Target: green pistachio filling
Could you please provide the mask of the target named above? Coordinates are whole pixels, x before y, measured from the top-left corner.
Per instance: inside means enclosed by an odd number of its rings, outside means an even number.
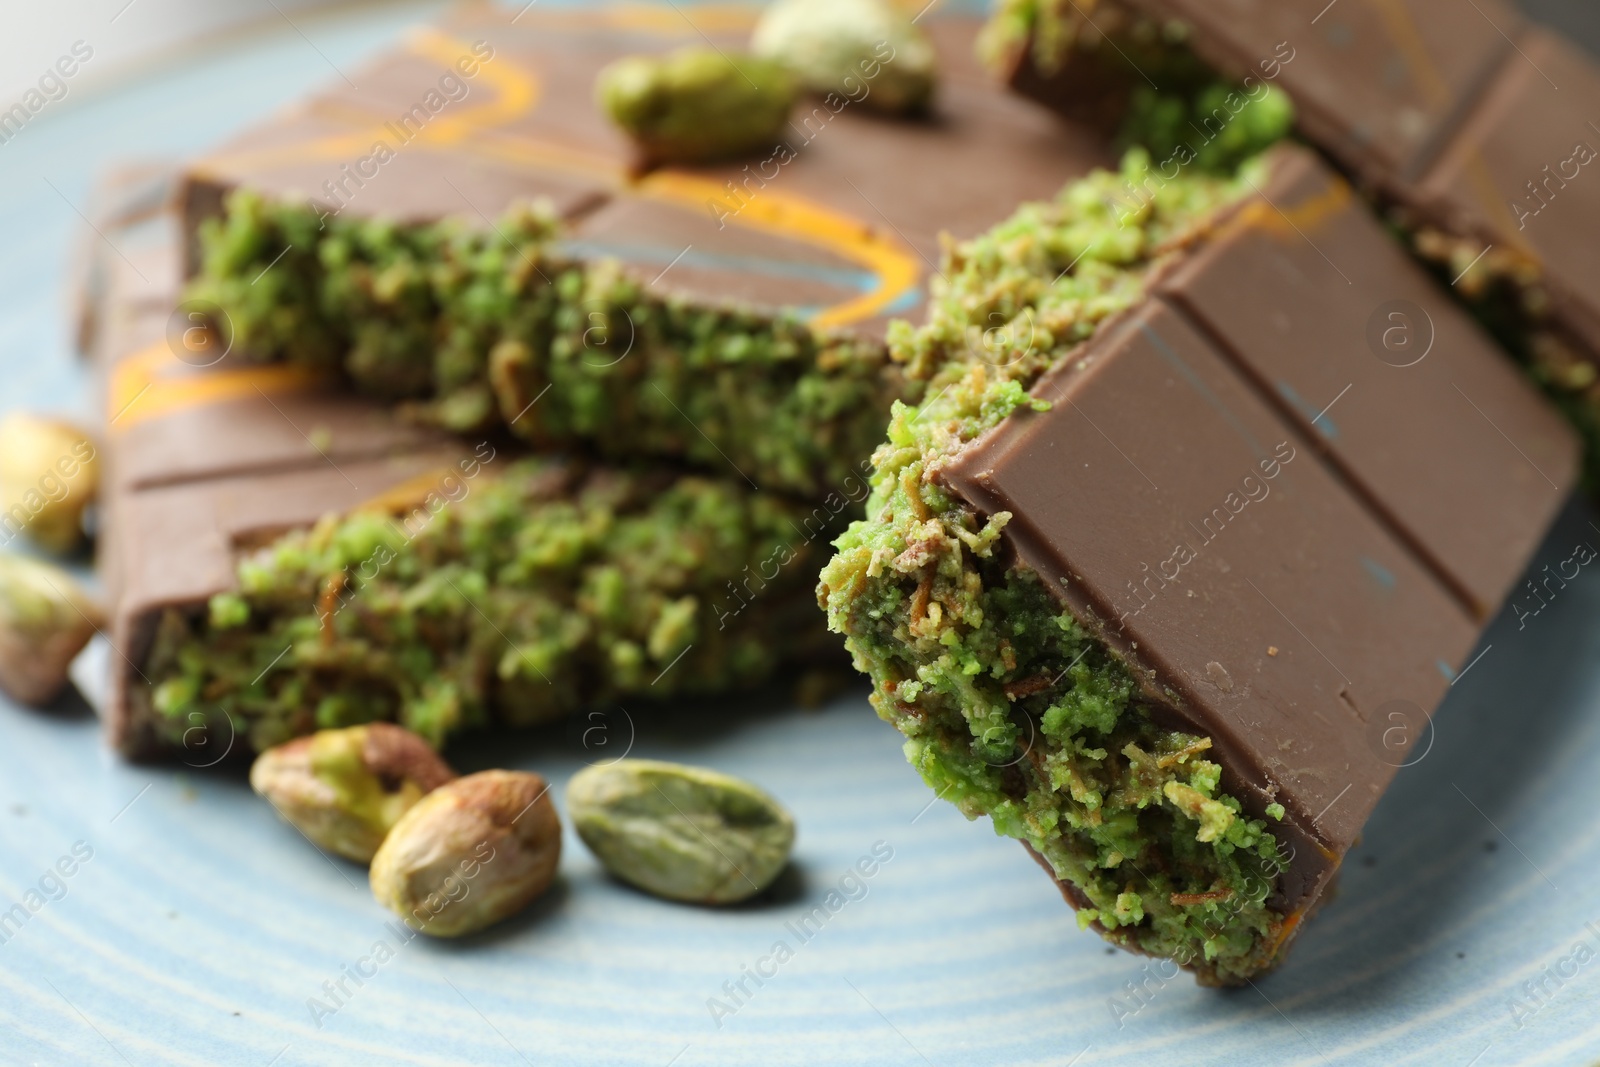
[[[1143,179],[1148,157],[1134,151],[1119,174],[1099,172],[1068,187],[1054,202],[1026,205],[990,233],[948,249],[926,326],[895,323],[889,335],[894,358],[932,378],[926,404],[896,405],[887,441],[877,452],[867,519],[852,524],[823,573],[818,596],[861,669],[872,678],[876,711],[906,735],[906,755],[931,786],[971,818],[988,814],[997,832],[1023,840],[1041,855],[1080,904],[1079,918],[1121,945],[1184,962],[1210,982],[1236,982],[1271,963],[1285,920],[1266,905],[1286,862],[1265,820],[1247,817],[1225,787],[1219,765],[1205,758],[1210,739],[1161,729],[1154,723],[1129,667],[1063,609],[1029,568],[1006,564],[995,550],[1009,514],[981,520],[932,478],[941,462],[1020,407],[1040,404],[1025,392],[1046,369],[1059,363],[1106,318],[1139,302],[1148,276],[1217,210],[1249,192],[1246,182],[1196,173],[1162,186],[1135,210],[1118,200],[1117,190]]]
[[[727,475],[732,467],[763,488],[817,500],[838,489],[877,443],[891,400],[912,395],[879,344],[840,332],[818,331],[793,316],[717,307],[652,294],[612,261],[577,262],[556,250],[556,223],[540,209],[515,209],[486,230],[454,220],[423,224],[325,217],[304,205],[270,201],[241,190],[229,196],[225,215],[201,226],[202,266],[188,296],[213,303],[225,313],[235,350],[256,359],[289,361],[341,374],[360,391],[405,403],[411,416],[465,433],[502,429],[541,447],[578,445],[606,457],[679,459]]]
[[[604,472],[579,478],[555,460],[523,460],[483,475],[459,501],[398,516],[373,511],[327,518],[310,530],[292,533],[240,562],[237,591],[216,596],[200,618],[171,609],[162,618],[146,666],[152,689],[135,688],[162,739],[177,746],[198,721],[229,724],[258,751],[313,730],[396,720],[437,746],[458,729],[494,721],[530,725],[617,698],[721,692],[762,681],[778,666],[824,652],[828,640],[808,596],[815,565],[806,535],[813,514],[789,500],[710,478]]]
[[[1188,31],[1181,23],[1152,19],[1115,5],[1072,0],[1001,0],[979,39],[979,54],[988,65],[1004,72],[1025,49],[1035,69],[1047,76],[1059,75],[1070,64],[1085,70],[1086,83],[1099,88],[1121,88],[1126,94],[1126,109],[1114,133],[1119,148],[1145,147],[1157,162],[1221,172],[1236,167],[1289,133],[1295,113],[1286,95],[1258,76],[1236,83],[1220,79],[1187,45]],[[1085,120],[1098,123],[1102,116],[1085,113]]]

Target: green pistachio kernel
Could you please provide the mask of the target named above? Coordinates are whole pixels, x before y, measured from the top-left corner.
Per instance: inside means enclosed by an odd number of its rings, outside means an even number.
[[[55,567],[19,556],[5,555],[0,556],[0,689],[25,705],[44,705],[57,698],[68,682],[68,667],[104,620],[100,610],[69,574]]]
[[[455,773],[419,736],[392,724],[382,722],[327,730],[268,749],[255,760],[250,773],[251,787],[318,846],[358,862],[369,862],[396,822],[428,793],[456,778]]]
[[[908,15],[884,0],[778,0],[765,9],[752,38],[751,50],[759,56],[784,63],[796,74],[806,89],[819,94],[831,94],[886,114],[902,114],[924,110],[930,102],[936,85],[936,58],[933,46]]]
[[[747,899],[769,886],[786,864],[796,834],[793,818],[776,800],[746,781],[706,769],[657,761],[625,760],[586,768],[572,779],[567,791],[568,811],[580,836],[611,874],[654,895],[692,903],[725,904]]]
[[[709,161],[772,148],[781,138],[799,88],[785,65],[753,56],[732,54],[709,47],[692,47],[660,57],[635,56],[616,61],[601,71],[597,81],[597,98],[604,111],[636,142],[647,164]]]
[[[544,892],[554,880],[561,849],[561,824],[543,778],[533,773],[491,770],[463,777],[436,790],[401,817],[372,860],[370,883],[376,899],[418,931],[434,936],[453,937],[474,932],[516,914]]]

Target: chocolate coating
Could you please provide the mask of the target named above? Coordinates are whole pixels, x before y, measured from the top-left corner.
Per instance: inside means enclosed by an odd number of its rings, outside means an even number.
[[[1274,828],[1294,857],[1273,906],[1296,919],[1313,907],[1409,750],[1373,741],[1394,705],[1431,714],[1468,660],[1485,615],[1497,610],[1577,480],[1577,442],[1471,323],[1350,200],[1348,190],[1307,152],[1283,150],[1267,189],[1241,205],[1162,277],[1145,303],[1106,325],[1031,390],[1050,410],[1016,412],[938,471],[941,482],[982,514],[1012,513],[1004,535],[1011,552],[1136,671],[1151,715],[1177,729],[1211,738],[1229,791],[1257,818],[1276,802],[1286,815]],[[1367,347],[1370,298],[1405,292],[1436,314],[1439,350],[1429,371],[1389,366]],[[1492,408],[1473,412],[1461,390],[1480,392]],[[1351,386],[1327,421],[1315,416]]]
[[[1286,150],[1263,197],[1242,211],[1161,286],[1330,462],[1368,506],[1376,510],[1477,619],[1488,619],[1507,595],[1577,476],[1571,433],[1451,295],[1402,252],[1349,187],[1304,150]],[[1465,501],[1498,502],[1463,515]]]

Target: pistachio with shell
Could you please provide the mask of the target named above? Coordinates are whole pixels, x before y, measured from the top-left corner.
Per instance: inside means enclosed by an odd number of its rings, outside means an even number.
[[[489,770],[466,776],[435,790],[402,816],[373,858],[369,878],[374,897],[419,932],[442,938],[470,934],[516,914],[547,890],[554,879],[561,851],[561,825],[544,778],[528,772]]]
[[[39,706],[50,703],[66,688],[70,664],[104,622],[102,610],[70,574],[54,566],[17,555],[0,554],[0,690],[24,704]]]
[[[420,736],[391,723],[376,722],[347,728],[323,730],[268,749],[258,756],[250,772],[251,787],[319,847],[358,862],[370,862],[380,845],[402,816],[432,791],[457,778],[455,772]]]

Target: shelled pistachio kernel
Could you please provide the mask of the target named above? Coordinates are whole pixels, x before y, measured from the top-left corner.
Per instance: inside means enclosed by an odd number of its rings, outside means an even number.
[[[459,778],[428,795],[400,819],[374,857],[369,876],[375,899],[421,933],[452,938],[481,930],[522,910],[550,886],[557,870],[561,847],[561,824],[543,778],[533,773],[491,770]]]
[[[0,420],[0,511],[40,546],[56,554],[67,554],[85,541],[83,514],[99,490],[99,463],[97,451],[86,433],[65,421],[15,411]]]
[[[250,772],[251,787],[318,846],[358,862],[369,862],[397,821],[429,792],[457,778],[454,771],[417,735],[394,724],[377,722],[343,729],[329,729],[265,750],[256,760]]]
[[[588,767],[573,778],[567,790],[568,811],[580,836],[612,875],[660,897],[694,903],[725,904],[747,899],[771,885],[786,864],[796,835],[792,817],[776,800],[747,781],[706,769],[658,761],[625,760]]]
[[[24,704],[38,706],[50,703],[66,688],[70,664],[105,620],[100,608],[67,572],[47,564],[15,555],[0,555],[0,690]]]
[[[836,94],[841,99],[884,114],[902,115],[927,109],[936,87],[936,56],[931,43],[908,14],[886,0],[779,0],[765,8],[752,37],[751,48],[754,54],[786,64],[807,89],[818,94]]]
[[[612,63],[600,72],[595,88],[599,105],[635,143],[647,164],[710,161],[773,148],[783,137],[789,115],[798,94],[798,82],[783,64],[749,55],[733,55],[711,47],[690,47],[662,56],[631,56]]]

